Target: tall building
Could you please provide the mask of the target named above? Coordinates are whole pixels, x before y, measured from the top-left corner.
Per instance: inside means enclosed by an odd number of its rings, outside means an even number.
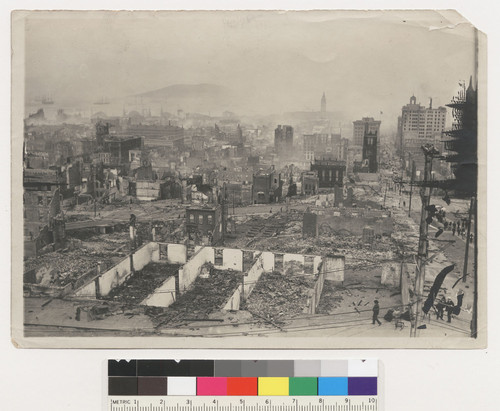
[[[398,120],[398,144],[401,154],[408,153],[421,156],[421,146],[429,143],[433,144],[441,140],[441,134],[445,128],[447,111],[445,107],[432,108],[432,99],[430,99],[429,108],[417,103],[415,95],[410,98],[410,103],[402,107],[402,113]]]
[[[377,133],[368,131],[368,124],[365,124],[365,131],[363,143],[363,148],[362,155],[363,163],[366,163],[367,167],[367,171],[370,173],[376,173],[378,170],[377,149],[378,137]]]
[[[455,176],[455,180],[453,186],[461,195],[472,196],[477,195],[478,160],[477,151],[477,128],[478,124],[477,99],[477,85],[473,86],[473,81],[471,76],[468,88],[463,84],[463,89],[452,100],[447,106],[453,109],[453,116],[454,120],[452,129],[444,132],[447,138],[444,144],[447,153],[446,158],[447,162],[452,163],[451,168]]]
[[[353,121],[353,145],[361,147],[363,146],[364,137],[366,132],[371,133],[376,133],[378,137],[380,134],[380,129],[381,121],[377,121],[370,117],[364,117],[360,120]]]
[[[280,125],[275,129],[275,133],[274,144],[276,153],[280,156],[285,155],[289,155],[293,154],[293,127],[286,125]]]
[[[303,134],[303,154],[305,159],[311,161],[316,158],[326,156],[333,157],[338,160],[342,159],[342,140],[340,134],[318,133],[312,134]]]
[[[326,97],[324,91],[321,99],[321,113],[324,114],[326,113]]]

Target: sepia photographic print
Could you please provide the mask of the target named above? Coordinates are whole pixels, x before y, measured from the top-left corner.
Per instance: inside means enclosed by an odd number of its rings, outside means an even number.
[[[16,11],[12,13],[12,337],[16,347],[73,348],[478,348],[486,346],[486,36],[456,11],[330,11]]]

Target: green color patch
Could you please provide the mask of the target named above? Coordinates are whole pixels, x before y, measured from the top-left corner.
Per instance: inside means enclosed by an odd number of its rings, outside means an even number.
[[[290,377],[289,380],[289,396],[302,395],[317,395],[317,377]]]

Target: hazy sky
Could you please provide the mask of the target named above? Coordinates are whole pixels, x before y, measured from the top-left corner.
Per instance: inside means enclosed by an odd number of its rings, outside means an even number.
[[[394,12],[365,12],[323,13],[233,12],[89,13],[73,12],[31,15],[26,20],[26,93],[28,98],[49,93],[59,102],[91,101],[104,95],[114,98],[156,89],[175,84],[210,83],[228,87],[240,97],[241,108],[251,113],[278,113],[297,110],[319,110],[320,95],[326,91],[329,111],[340,111],[353,120],[366,115],[375,116],[393,124],[401,108],[413,93],[425,105],[432,96],[434,106],[445,105],[458,90],[458,80],[467,80],[474,70],[474,39],[472,27],[466,23],[455,25],[461,18],[457,15],[406,11]]]

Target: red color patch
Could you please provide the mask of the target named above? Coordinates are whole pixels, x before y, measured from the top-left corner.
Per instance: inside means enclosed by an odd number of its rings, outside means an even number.
[[[233,395],[234,396],[258,396],[258,377],[227,377],[227,395],[229,396]]]

